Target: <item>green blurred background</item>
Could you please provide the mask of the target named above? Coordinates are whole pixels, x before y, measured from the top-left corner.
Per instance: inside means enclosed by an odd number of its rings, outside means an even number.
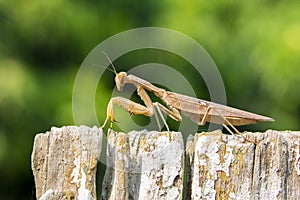
[[[299,89],[300,79],[300,1],[288,1],[270,0],[260,1],[256,0],[248,1],[158,1],[118,0],[104,1],[30,0],[8,1],[0,0],[0,199],[33,199],[33,179],[30,167],[30,157],[35,134],[49,130],[51,126],[60,126],[73,124],[72,113],[72,89],[77,70],[84,59],[93,48],[108,37],[129,29],[147,26],[156,26],[170,28],[181,32],[195,39],[207,50],[218,66],[225,85],[228,105],[273,117],[276,123],[263,123],[240,128],[241,130],[262,131],[268,129],[287,130],[300,130],[300,93]],[[112,74],[107,73],[105,93],[107,97],[98,101],[97,108],[102,108],[103,113],[97,113],[100,123],[104,121],[105,111],[111,90],[114,85]],[[136,62],[133,56],[116,62],[120,66],[133,66]],[[139,63],[153,61],[145,51],[138,59]],[[164,55],[155,62],[173,59],[172,56]],[[207,98],[206,89],[199,91],[199,97]],[[153,58],[159,53],[149,51]]]

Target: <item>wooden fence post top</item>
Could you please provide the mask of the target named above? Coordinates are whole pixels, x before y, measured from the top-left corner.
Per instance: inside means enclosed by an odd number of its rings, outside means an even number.
[[[170,132],[172,133],[145,130],[141,131],[132,131],[127,134],[123,133],[117,133],[111,130],[108,133],[107,162],[107,167],[104,181],[102,186],[103,190],[102,195],[102,200],[136,199],[149,199],[153,200],[164,199],[176,199],[181,200],[182,196],[183,182],[184,145],[181,133],[177,132]],[[170,140],[169,133],[172,139]]]
[[[102,129],[95,127],[91,128],[84,126],[68,126],[60,128],[53,127],[49,132],[38,134],[36,135],[32,154],[32,168],[35,179],[36,189],[36,198],[42,200],[49,199],[77,199],[81,200],[88,199],[96,199],[95,181],[96,177],[96,167],[101,152],[102,138]]]
[[[249,132],[242,134],[248,139],[255,142],[256,144],[249,142],[238,136],[225,135],[220,131],[215,131],[208,133],[197,134],[188,138],[187,145],[188,180],[189,184],[189,196],[185,199],[268,199],[272,200],[277,199],[297,199],[300,194],[300,132],[267,130],[265,133],[255,133]]]
[[[182,134],[178,132],[171,132],[171,138],[167,132],[149,131],[133,131],[127,134],[119,133],[109,130],[107,135],[106,164],[105,176],[102,185],[102,192],[101,199],[106,200],[148,199],[152,200],[161,199],[181,199],[184,190],[184,199],[265,199],[269,200],[282,199],[297,199],[300,195],[300,132],[268,130],[264,133],[255,133],[247,132],[240,136],[225,135],[220,131],[207,132],[194,134],[187,138],[185,150]],[[70,126],[59,128],[54,128],[44,134],[38,134],[35,139],[32,155],[32,165],[36,186],[36,195],[38,200],[53,199],[96,199],[96,168],[102,148],[102,129],[95,127],[91,128],[83,126]],[[186,182],[183,186],[184,152],[186,157]]]

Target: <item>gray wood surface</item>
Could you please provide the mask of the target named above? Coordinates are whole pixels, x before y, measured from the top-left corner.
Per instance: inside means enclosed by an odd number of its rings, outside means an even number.
[[[36,190],[36,197],[41,200],[64,199],[70,199],[89,200],[96,199],[96,187],[95,183],[96,175],[96,169],[101,151],[102,137],[102,130],[95,127],[91,128],[83,126],[78,127],[74,126],[70,126],[66,127],[58,128],[53,127],[49,132],[37,134],[35,138],[32,155],[32,168],[35,180]]]
[[[240,136],[225,135],[218,131],[197,134],[189,136],[184,147],[184,143],[181,133],[172,132],[170,138],[168,132],[146,131],[133,131],[127,134],[109,130],[107,136],[107,142],[106,155],[106,169],[102,187],[101,199],[108,200],[147,199],[151,200],[166,199],[183,199],[200,199],[262,199],[266,200],[287,199],[300,199],[300,132],[282,131],[269,130],[264,133],[254,133],[248,132],[243,134],[247,140]],[[38,134],[35,139],[32,156],[32,167],[35,178],[36,188],[36,195],[38,199],[96,199],[96,188],[95,184],[97,163],[101,152],[102,137],[106,137],[99,128],[77,127],[72,127],[53,128],[45,134]],[[186,179],[183,183],[185,169]]]
[[[165,132],[149,131],[144,131],[138,132],[134,131],[127,134],[109,131],[108,137],[107,158],[107,168],[102,188],[102,199],[116,200],[123,199],[130,199],[139,200],[149,199],[153,200],[158,199],[176,199],[180,200],[182,197],[183,177],[184,149],[182,137],[180,133],[176,132],[171,132],[171,141],[169,138],[169,134]]]
[[[255,141],[256,144],[246,141],[242,138],[223,134],[219,131],[208,133],[196,134],[195,137],[189,137],[187,144],[187,158],[188,178],[188,194],[185,199],[262,199],[266,200],[285,199],[300,199],[300,132],[292,132],[286,131],[280,132],[270,130],[264,133],[246,133],[243,135],[250,140]]]

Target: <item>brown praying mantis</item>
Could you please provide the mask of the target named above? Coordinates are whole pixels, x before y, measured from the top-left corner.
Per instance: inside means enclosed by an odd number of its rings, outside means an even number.
[[[131,114],[139,114],[147,116],[155,116],[159,129],[161,129],[156,110],[157,110],[168,132],[170,132],[169,128],[162,114],[162,111],[175,120],[181,122],[182,118],[181,113],[202,127],[206,122],[210,122],[223,125],[232,135],[233,133],[229,126],[237,133],[241,133],[234,127],[237,126],[249,124],[254,124],[258,122],[269,121],[274,121],[274,119],[264,116],[245,111],[227,106],[180,94],[168,91],[164,89],[157,87],[145,80],[133,75],[129,75],[125,72],[121,72],[117,73],[115,68],[112,62],[107,55],[103,52],[106,57],[111,63],[113,70],[112,70],[115,74],[115,81],[117,89],[121,91],[125,84],[133,84],[137,89],[137,93],[145,104],[145,106],[120,96],[111,98],[108,104],[107,111],[107,115],[104,123],[102,129],[110,119],[110,128],[115,120],[113,112],[113,105],[116,104],[123,108]],[[151,92],[159,98],[166,104],[166,106],[158,102],[152,102],[152,101],[146,91]]]

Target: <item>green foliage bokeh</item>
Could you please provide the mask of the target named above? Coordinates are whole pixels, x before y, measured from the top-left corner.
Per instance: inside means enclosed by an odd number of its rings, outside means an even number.
[[[30,156],[35,134],[49,130],[51,126],[60,126],[73,124],[72,111],[72,90],[76,73],[81,63],[90,51],[103,40],[117,33],[134,28],[148,26],[165,27],[179,31],[198,41],[208,52],[217,64],[224,81],[229,105],[273,117],[277,122],[260,124],[241,128],[252,131],[262,131],[268,128],[283,130],[300,130],[300,94],[299,90],[300,80],[300,22],[299,1],[282,1],[278,0],[252,1],[169,1],[127,1],[123,0],[101,1],[72,1],[62,0],[40,1],[36,0],[14,1],[0,1],[0,199],[32,199],[33,180],[30,168]],[[108,96],[98,100],[97,108],[106,108],[113,82],[113,75],[108,75],[104,92]],[[104,121],[105,113],[98,113],[100,123]],[[127,66],[135,62],[129,61],[120,64]]]

